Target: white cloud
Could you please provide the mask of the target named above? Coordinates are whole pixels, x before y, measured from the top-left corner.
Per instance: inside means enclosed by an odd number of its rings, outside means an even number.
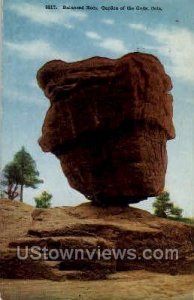
[[[146,29],[146,27],[142,24],[136,23],[138,24],[134,23],[130,23],[129,26],[131,28],[137,30],[141,30],[145,31]]]
[[[128,51],[127,50],[125,46],[123,41],[119,39],[111,38],[106,38],[102,40],[99,44],[99,46],[103,48],[111,51],[118,54],[123,54]]]
[[[147,28],[142,24],[129,24],[130,28],[140,30],[144,32],[148,35],[154,38],[158,44],[151,47],[152,49],[158,51],[162,55],[170,59],[171,63],[170,67],[173,75],[186,81],[194,81],[194,61],[193,57],[194,49],[194,33],[188,30],[189,29],[170,27],[167,28],[163,27],[151,28]],[[149,49],[149,47],[146,48]]]
[[[91,31],[87,32],[86,31],[86,36],[91,39],[94,40],[96,40],[96,45],[100,47],[110,51],[117,54],[123,54],[128,51],[127,50],[125,46],[123,41],[119,39],[111,38],[109,37],[105,38],[101,36],[98,33]]]
[[[31,82],[30,81],[28,85],[32,88],[37,88],[37,82],[34,78]]]
[[[87,33],[86,31],[86,36],[92,39],[96,40],[100,40],[101,38],[101,36],[97,33],[96,32],[88,31]]]
[[[44,8],[44,4],[43,6],[26,3],[20,3],[20,5],[14,4],[10,5],[9,8],[11,10],[18,15],[27,18],[33,22],[38,23],[49,26],[54,24],[63,25],[68,28],[72,28],[73,27],[72,22],[74,20],[83,21],[87,17],[86,13],[81,11],[65,10],[49,10]]]
[[[10,50],[14,51],[20,56],[23,58],[30,59],[37,59],[41,60],[43,59],[47,60],[56,59],[63,59],[67,61],[69,61],[73,59],[69,53],[65,53],[54,48],[47,42],[42,40],[34,40],[32,41],[26,41],[18,43],[14,42],[5,42],[5,44]]]
[[[102,23],[109,25],[112,25],[116,22],[112,19],[102,19]]]

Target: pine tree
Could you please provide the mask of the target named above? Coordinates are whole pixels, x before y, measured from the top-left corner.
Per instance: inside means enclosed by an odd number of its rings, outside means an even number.
[[[20,201],[23,202],[23,193],[24,187],[28,188],[29,187],[33,188],[37,188],[37,185],[44,182],[39,177],[39,173],[37,169],[35,161],[33,159],[30,154],[26,151],[24,147],[22,147],[20,151],[17,152],[14,156],[14,157],[13,161],[12,161],[6,165],[3,171],[3,182],[2,180],[3,185],[7,187],[5,191],[9,198],[13,199],[20,195]],[[20,187],[20,192],[19,190]]]
[[[154,213],[156,215],[159,217],[168,218],[166,217],[175,216],[181,218],[183,210],[181,208],[174,206],[173,202],[170,199],[170,195],[167,191],[163,191],[158,197],[157,196],[155,202],[153,203]]]
[[[4,191],[4,193],[8,195],[8,198],[12,200],[16,198],[19,195],[18,191],[19,183],[19,171],[18,167],[14,161],[12,161],[6,165],[2,173],[1,184],[2,186],[6,186],[6,188]]]

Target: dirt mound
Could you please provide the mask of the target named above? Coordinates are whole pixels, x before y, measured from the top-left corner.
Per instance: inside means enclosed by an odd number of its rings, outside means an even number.
[[[92,206],[89,202],[75,207],[63,207],[47,209],[36,209],[28,205],[14,201],[2,199],[0,203],[0,216],[1,220],[0,235],[1,245],[0,252],[0,273],[3,278],[22,278],[62,280],[69,279],[95,279],[106,278],[110,274],[118,271],[143,269],[148,271],[161,272],[172,274],[194,272],[193,256],[194,236],[194,228],[179,222],[158,218],[147,212],[133,207],[111,207],[107,208]],[[38,247],[40,256],[38,260],[31,256],[33,246]],[[165,256],[168,249],[177,249],[178,257]],[[17,253],[17,246],[20,246],[20,256],[28,255],[25,260],[19,260]],[[149,257],[156,250],[157,257],[153,256],[148,258],[143,255],[146,250]],[[73,251],[73,255],[64,257],[64,251]],[[114,257],[118,250],[123,252],[124,256]],[[158,249],[163,252],[163,257],[158,259]],[[45,258],[43,248],[47,249],[47,254],[53,252]],[[132,257],[125,251],[133,249]],[[75,252],[79,250],[76,258]]]

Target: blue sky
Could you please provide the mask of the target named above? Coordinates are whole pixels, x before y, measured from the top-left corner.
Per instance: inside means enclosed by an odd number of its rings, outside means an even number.
[[[61,1],[57,0],[52,3],[58,6],[58,10],[46,10],[45,5],[49,1],[13,0],[5,0],[4,4],[3,57],[3,125],[2,166],[12,159],[14,154],[24,145],[36,161],[40,175],[45,181],[37,190],[26,189],[24,195],[25,201],[34,205],[33,197],[46,188],[53,196],[53,206],[80,204],[85,198],[79,193],[70,188],[63,174],[58,161],[53,155],[43,153],[38,145],[37,141],[41,134],[41,129],[45,114],[49,106],[49,102],[38,87],[36,80],[36,71],[46,62],[55,58],[67,61],[78,60],[97,55],[117,58],[129,52],[139,51],[151,53],[158,56],[173,81],[174,113],[174,122],[176,130],[176,139],[168,142],[168,156],[169,160],[166,181],[166,189],[170,192],[172,200],[184,209],[185,215],[194,215],[194,207],[193,203],[194,193],[194,63],[193,55],[194,51],[194,20],[192,16],[194,9],[194,0],[189,0],[135,1],[115,0]],[[100,6],[159,6],[163,11],[145,11],[133,10],[116,11],[108,10],[102,11]],[[62,10],[62,5],[94,5],[99,7],[98,11],[85,10],[81,11],[69,10]],[[152,199],[142,202],[138,206],[147,209],[151,209]]]

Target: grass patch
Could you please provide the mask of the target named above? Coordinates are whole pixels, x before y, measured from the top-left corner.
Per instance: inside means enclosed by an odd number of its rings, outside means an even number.
[[[181,217],[169,217],[169,219],[182,222],[187,224],[192,225],[194,226],[194,218],[183,217],[179,218]]]

